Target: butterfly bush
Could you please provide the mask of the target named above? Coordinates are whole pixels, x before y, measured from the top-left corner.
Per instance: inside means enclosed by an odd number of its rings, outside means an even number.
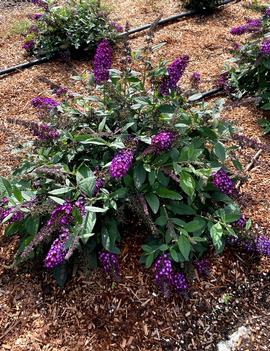
[[[71,95],[65,92],[61,97],[62,101],[40,96],[32,100],[40,119],[47,119],[39,131],[39,136],[27,146],[27,156],[8,179],[0,179],[0,219],[6,223],[6,234],[18,236],[18,251],[14,258],[14,264],[23,264],[27,260],[34,262],[41,260],[46,268],[56,273],[59,268],[66,269],[75,261],[84,267],[98,263],[108,275],[119,281],[122,261],[121,245],[123,224],[128,227],[132,216],[145,225],[140,232],[142,245],[141,261],[148,269],[153,265],[153,280],[166,297],[174,293],[187,293],[189,283],[187,277],[195,273],[191,262],[200,275],[206,271],[205,254],[221,253],[229,237],[237,237],[238,231],[244,233],[243,223],[234,184],[237,175],[231,163],[231,148],[227,148],[226,142],[231,140],[230,136],[231,126],[223,120],[215,118],[218,106],[213,106],[213,112],[208,105],[194,105],[192,110],[176,86],[188,62],[188,57],[184,54],[172,63],[161,62],[158,66],[146,65],[144,72],[135,72],[132,61],[120,69],[111,69],[111,59],[102,64],[100,52],[94,61],[94,67],[77,80],[89,85],[89,93]],[[98,50],[111,54],[107,41],[102,41]],[[16,121],[22,126],[30,129],[39,124]],[[160,94],[160,83],[169,87],[165,94]],[[96,75],[102,72],[102,79],[92,80],[93,70]],[[37,199],[30,207],[25,205],[30,199]],[[135,241],[131,226],[126,231]],[[139,53],[131,56],[141,60]],[[130,56],[129,49],[124,51]],[[71,259],[80,256],[79,260]]]
[[[231,93],[234,97],[239,98],[247,94],[256,97],[257,104],[263,109],[268,110],[270,109],[270,94],[269,85],[270,73],[269,69],[270,59],[270,41],[269,36],[270,24],[269,7],[261,18],[247,20],[245,24],[231,29],[231,35],[238,35],[247,34],[246,38],[242,40],[242,43],[238,44],[233,51],[234,57],[234,66],[229,71],[228,80],[228,84],[231,88],[226,91]]]
[[[39,0],[32,3],[45,12],[41,13],[34,13],[28,17],[34,21],[35,31],[26,32],[26,40],[23,47],[28,55],[45,55],[49,57],[60,55],[65,52],[71,55],[86,55],[91,56],[99,43],[104,39],[108,40],[109,42],[114,43],[119,32],[122,31],[122,27],[114,22],[110,22],[108,17],[109,12],[103,8],[98,0],[75,0],[71,2],[65,2],[61,4],[55,0],[49,1],[43,1]]]

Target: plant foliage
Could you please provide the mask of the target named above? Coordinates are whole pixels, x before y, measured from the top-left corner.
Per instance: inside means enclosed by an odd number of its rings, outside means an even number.
[[[177,269],[199,258],[212,246],[218,254],[223,251],[227,236],[236,236],[236,221],[241,219],[240,209],[236,203],[233,183],[224,170],[227,165],[240,164],[233,159],[232,148],[226,147],[226,142],[230,137],[231,127],[219,117],[219,106],[211,108],[204,104],[197,108],[190,108],[175,86],[173,78],[169,76],[173,69],[183,70],[179,59],[167,70],[165,61],[153,68],[146,54],[147,50],[152,53],[153,47],[133,53],[133,58],[141,61],[145,68],[141,73],[133,70],[129,65],[123,65],[122,69],[109,69],[109,80],[97,86],[93,85],[91,76],[75,77],[78,81],[89,82],[90,95],[68,94],[60,106],[48,99],[35,99],[34,103],[40,108],[39,115],[48,123],[46,128],[32,127],[39,138],[32,143],[32,151],[16,170],[10,179],[0,179],[0,190],[2,197],[2,220],[6,225],[6,235],[18,235],[21,241],[14,261],[19,264],[30,258],[45,257],[45,265],[52,268],[64,262],[68,263],[72,254],[87,252],[89,262],[94,256],[96,251],[103,249],[114,254],[120,254],[119,243],[121,239],[119,225],[127,212],[129,217],[131,211],[142,218],[147,230],[142,234],[144,242],[142,260],[149,268],[158,256],[165,254]],[[159,87],[169,80],[167,94],[161,95]],[[102,257],[109,271],[111,262],[109,256]],[[184,285],[182,276],[177,275],[178,283]],[[50,108],[41,110],[42,103]],[[130,62],[129,54],[123,62]],[[220,171],[220,177],[214,176]]]
[[[205,12],[214,10],[216,7],[223,3],[223,1],[219,0],[184,0],[184,6],[188,9],[195,10],[201,12],[201,11]]]
[[[43,13],[31,15],[33,22],[28,31],[26,37],[26,41],[23,47],[28,53],[38,55],[45,54],[49,56],[61,52],[68,52],[72,54],[77,53],[91,54],[94,50],[99,42],[104,38],[113,41],[116,39],[117,31],[121,27],[108,20],[108,11],[101,7],[99,1],[95,0],[74,0],[66,2],[60,6],[54,0],[48,1],[39,0],[41,1],[34,1],[35,4],[43,7]]]

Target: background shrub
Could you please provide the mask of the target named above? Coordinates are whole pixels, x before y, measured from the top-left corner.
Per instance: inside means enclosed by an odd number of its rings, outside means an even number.
[[[214,9],[224,1],[218,0],[184,0],[184,6],[188,9],[199,11],[210,11]]]
[[[101,40],[105,38],[111,41],[115,40],[117,32],[121,27],[108,20],[108,11],[101,7],[99,1],[93,0],[75,0],[68,2],[63,5],[58,5],[53,1],[46,2],[42,0],[32,1],[42,8],[44,12],[31,15],[34,23],[30,28],[26,37],[26,41],[23,47],[28,53],[35,54],[42,54],[53,55],[58,52],[64,51],[68,51],[72,54],[77,53],[91,54]]]

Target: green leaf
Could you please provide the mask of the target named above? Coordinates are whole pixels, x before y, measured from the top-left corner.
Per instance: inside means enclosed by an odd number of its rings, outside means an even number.
[[[165,188],[158,188],[156,192],[159,197],[163,198],[167,198],[173,200],[181,200],[182,198],[182,196],[178,193],[172,190]]]
[[[13,189],[13,193],[17,200],[21,203],[23,201],[23,197],[21,192],[14,184]]]
[[[187,204],[173,202],[172,205],[166,205],[167,208],[175,214],[182,215],[195,215],[197,211],[190,206],[186,205]]]
[[[138,164],[134,169],[134,176],[133,174],[134,180],[135,188],[140,189],[145,181],[146,177],[146,172],[142,164]]]
[[[71,187],[63,187],[65,188],[61,188],[55,189],[49,192],[49,194],[56,195],[65,194],[73,190],[73,188]]]
[[[146,266],[146,268],[150,268],[153,262],[155,257],[154,254],[155,253],[151,253],[147,256],[145,264]]]
[[[182,189],[188,196],[192,197],[195,191],[195,186],[196,184],[194,179],[190,173],[183,171],[182,171],[180,175],[180,185]]]
[[[65,200],[57,197],[51,196],[48,197],[58,204],[62,205],[63,203],[64,205]]]
[[[206,225],[206,221],[203,219],[199,217],[196,217],[195,219],[190,222],[189,222],[184,225],[184,229],[188,232],[192,232],[191,233],[199,231],[203,229]]]
[[[179,249],[181,253],[184,257],[186,261],[188,261],[190,252],[191,252],[191,244],[189,240],[186,236],[182,235],[181,234],[177,242],[178,244]]]
[[[229,204],[224,208],[225,214],[225,222],[228,223],[232,223],[236,221],[240,218],[241,214],[241,211],[239,206],[235,204]]]
[[[171,248],[170,251],[171,256],[174,261],[176,262],[180,262],[180,258],[178,252],[173,248]]]
[[[213,243],[214,246],[217,252],[220,253],[223,247],[222,237],[223,235],[223,229],[220,223],[215,223],[217,224],[211,225],[210,230],[210,235],[212,239]]]
[[[12,194],[12,187],[9,181],[6,179],[2,177],[1,176],[1,180],[4,187],[9,196],[13,195]]]
[[[90,212],[103,213],[108,211],[108,210],[107,206],[106,208],[102,208],[93,206],[86,206],[85,209]]]
[[[28,216],[23,223],[24,230],[26,233],[34,236],[38,231],[40,223],[40,219],[39,216],[33,216],[35,217],[29,216]]]
[[[224,145],[220,142],[216,142],[218,143],[215,143],[214,148],[213,150],[215,154],[219,160],[220,162],[224,163],[226,159],[226,149]]]
[[[158,198],[155,194],[147,193],[145,196],[147,202],[154,214],[156,214],[157,213],[159,209],[160,203]]]
[[[94,227],[96,222],[96,213],[94,212],[87,212],[87,213],[84,220],[83,227],[83,228],[79,235],[84,244],[86,244],[89,238],[94,235],[93,230]]]

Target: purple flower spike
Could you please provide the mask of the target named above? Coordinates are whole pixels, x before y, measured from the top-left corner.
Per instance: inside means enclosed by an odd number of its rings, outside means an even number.
[[[31,127],[34,136],[37,136],[39,140],[44,141],[48,141],[52,140],[57,139],[59,138],[60,134],[57,130],[51,127],[47,124],[33,124],[32,129]]]
[[[164,77],[159,86],[159,94],[165,96],[163,95],[167,95],[171,92],[175,91],[177,88],[177,84],[183,75],[186,68],[189,62],[189,56],[185,55],[179,58],[178,58],[169,65],[168,70],[168,76]]]
[[[181,293],[188,289],[188,284],[184,274],[182,272],[178,272],[173,275],[172,283],[174,288],[177,291],[175,292]]]
[[[206,259],[202,259],[197,261],[196,262],[195,260],[194,265],[199,275],[205,276],[208,275],[210,268],[210,264],[208,260]]]
[[[154,265],[154,272],[155,282],[161,290],[165,296],[169,296],[170,292],[170,287],[172,286],[173,282],[173,274],[172,263],[167,254],[163,254],[159,257],[158,257]]]
[[[107,252],[100,252],[99,255],[99,260],[101,264],[103,269],[106,273],[111,274],[114,278],[118,279],[120,274],[120,268],[118,260],[116,255],[110,252],[106,251]]]
[[[109,40],[103,39],[98,46],[95,54],[93,66],[94,66],[94,74],[95,80],[97,84],[101,84],[109,79],[109,69],[111,68],[112,64],[112,57],[113,51],[108,41]]]
[[[193,72],[190,78],[191,82],[197,83],[200,82],[201,78],[201,76],[199,72]]]
[[[29,19],[35,20],[39,20],[43,15],[44,14],[37,13],[35,14],[33,14],[29,16],[31,18]]]
[[[43,97],[37,97],[32,99],[32,103],[33,107],[37,108],[38,109],[45,109],[50,110],[58,106],[60,103],[51,98]]]
[[[119,24],[113,21],[111,21],[110,24],[117,32],[123,32],[123,27]]]
[[[270,7],[266,9],[265,14],[267,17],[270,17]]]
[[[34,47],[34,41],[32,40],[28,40],[30,41],[26,41],[23,45],[22,48],[26,50],[28,52],[32,51]]]
[[[262,43],[260,49],[260,51],[263,56],[267,56],[270,55],[270,41],[269,39],[265,39]]]
[[[102,187],[103,187],[104,183],[105,183],[103,179],[99,178],[97,178],[96,181],[95,187],[93,191],[93,196],[96,196],[99,192]]]
[[[257,237],[255,242],[256,250],[259,254],[269,257],[270,257],[270,240],[267,236],[263,235],[261,235]]]
[[[112,178],[119,179],[125,176],[128,172],[131,166],[133,161],[134,153],[130,150],[122,150],[113,158],[109,169],[109,172]]]
[[[247,221],[246,220],[244,216],[245,215],[241,215],[241,216],[235,223],[234,221],[234,225],[240,228],[244,228],[246,224]]]
[[[175,134],[169,131],[163,131],[157,134],[152,137],[151,144],[159,151],[163,151],[167,150],[171,148],[173,143],[175,139]]]
[[[212,175],[212,181],[213,185],[217,188],[223,193],[227,195],[232,195],[237,191],[233,182],[222,168],[218,172],[214,172]]]
[[[236,27],[231,28],[230,33],[233,35],[242,35],[246,33],[251,33],[260,30],[262,23],[263,22],[259,19],[251,19],[247,21],[246,24]]]
[[[44,261],[44,265],[45,267],[50,269],[55,267],[63,263],[64,262],[67,251],[66,247],[65,249],[65,244],[69,236],[69,230],[65,228],[64,228],[57,239],[55,239],[51,246],[51,247]]]

